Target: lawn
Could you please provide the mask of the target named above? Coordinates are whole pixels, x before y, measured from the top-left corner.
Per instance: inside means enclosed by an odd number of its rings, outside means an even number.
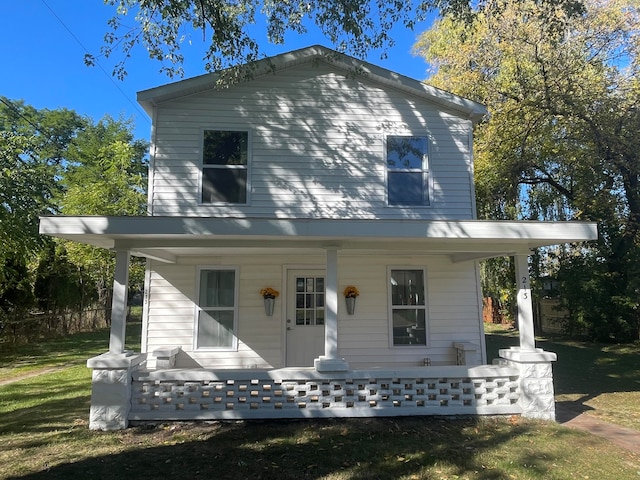
[[[31,479],[124,479],[192,478],[239,479],[339,479],[344,480],[377,479],[640,479],[640,456],[619,449],[602,439],[555,424],[527,421],[516,417],[484,420],[440,418],[352,419],[294,421],[173,423],[145,424],[119,432],[93,432],[88,430],[87,422],[90,394],[90,371],[83,365],[86,357],[106,349],[105,332],[97,332],[95,342],[81,335],[88,348],[87,355],[66,359],[52,372],[0,386],[0,478]],[[635,386],[637,394],[640,372],[627,355],[639,357],[636,346],[605,347],[564,341],[547,344],[543,347],[560,352],[556,369],[558,394],[570,399],[588,397],[588,402],[634,393],[630,390],[615,390],[617,385]],[[68,354],[57,352],[49,344],[40,358],[33,348],[28,356],[32,365],[52,365],[48,357],[59,358]],[[489,351],[518,341],[511,331],[489,336]],[[572,377],[571,369],[580,374],[581,381]],[[572,360],[571,354],[584,354]],[[71,345],[62,341],[60,348]]]
[[[554,385],[557,405],[566,405],[575,410],[583,412],[601,419],[640,431],[640,343],[619,345],[615,344],[600,344],[562,337],[538,338],[537,346],[558,354],[558,361],[554,363]],[[491,325],[487,337],[487,353],[489,359],[497,358],[499,349],[518,344],[518,332],[508,327]]]

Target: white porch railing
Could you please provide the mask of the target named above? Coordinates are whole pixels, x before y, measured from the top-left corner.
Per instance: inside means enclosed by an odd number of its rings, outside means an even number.
[[[296,368],[269,370],[165,370],[133,372],[130,420],[181,420],[340,417],[404,416],[415,415],[488,415],[521,413],[518,367],[488,366],[412,367],[400,370],[360,370],[330,373],[320,373],[312,368]]]

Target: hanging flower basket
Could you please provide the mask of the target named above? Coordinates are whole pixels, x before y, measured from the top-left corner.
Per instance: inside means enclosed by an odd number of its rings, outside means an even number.
[[[279,296],[279,292],[271,287],[266,287],[260,290],[260,294],[263,295],[265,312],[267,316],[272,316],[273,314],[275,302],[275,298]]]
[[[346,307],[347,312],[349,315],[353,315],[355,311],[355,309],[356,297],[345,297]]]
[[[343,293],[345,297],[346,308],[349,315],[353,315],[355,311],[356,298],[360,293],[357,287],[352,285],[348,285],[345,289]]]
[[[275,299],[273,298],[264,298],[264,302],[265,312],[267,316],[272,316],[274,311]]]

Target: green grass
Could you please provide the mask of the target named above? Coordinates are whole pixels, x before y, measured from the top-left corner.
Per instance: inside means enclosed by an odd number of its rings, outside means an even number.
[[[90,370],[83,365],[87,357],[106,350],[108,335],[99,331],[93,341],[83,334],[76,339],[87,347],[86,353],[59,351],[76,343],[73,338],[34,350],[28,355],[36,365],[49,365],[48,355],[57,358],[70,356],[65,362],[83,361],[78,364],[0,387],[0,479],[7,479],[154,479],[163,478],[268,479],[324,479],[347,480],[380,479],[616,479],[640,479],[640,456],[620,449],[600,438],[554,424],[524,420],[518,417],[482,420],[428,418],[368,419],[344,419],[295,421],[167,423],[146,424],[118,432],[94,432],[88,430],[87,420],[90,398]],[[543,339],[540,346],[559,353],[559,360],[555,367],[560,395],[581,395],[586,387],[598,392],[591,400],[636,393],[630,390],[638,381],[637,363],[627,357],[639,354],[635,346],[601,346]],[[487,336],[490,352],[517,342],[517,334],[507,331]],[[614,390],[622,385],[629,386],[627,391]],[[581,372],[580,380],[570,377]],[[136,331],[128,341],[135,342]]]
[[[108,348],[109,340],[109,330],[105,329],[95,332],[82,333],[54,338],[44,341],[26,344],[16,344],[4,343],[0,344],[0,382],[9,380],[44,370],[61,368],[75,365],[86,364],[86,360],[91,357],[105,352]],[[141,323],[137,321],[127,323],[127,334],[126,343],[128,348],[139,350]]]
[[[546,350],[557,353],[558,359],[553,365],[556,400],[559,405],[565,404],[574,410],[583,412],[606,421],[614,423],[640,431],[640,343],[619,345],[615,344],[599,344],[576,339],[549,336],[537,338],[537,346]],[[487,358],[492,359],[498,357],[498,349],[518,345],[518,332],[506,326],[489,325],[487,337]]]

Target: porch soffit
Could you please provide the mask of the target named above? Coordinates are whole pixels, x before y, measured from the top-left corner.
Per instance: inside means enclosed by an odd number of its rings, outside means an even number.
[[[460,261],[529,252],[530,248],[597,239],[597,224],[588,222],[540,222],[486,221],[375,220],[288,219],[184,217],[113,217],[95,216],[77,217],[52,216],[40,218],[40,233],[109,249],[129,250],[134,254],[171,262],[179,255],[200,255],[225,252],[263,253],[266,247],[274,252],[290,253],[291,249],[314,250],[332,248],[343,250],[359,250],[370,253],[379,252],[448,254],[455,261]]]

